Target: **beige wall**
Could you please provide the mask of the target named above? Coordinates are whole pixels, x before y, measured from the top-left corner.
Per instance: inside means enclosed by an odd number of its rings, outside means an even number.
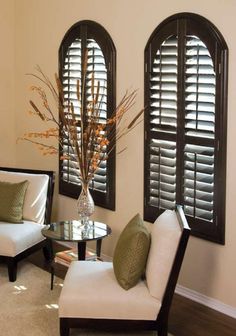
[[[5,1],[1,0],[0,3],[0,39],[1,43],[0,62],[0,72],[1,76],[0,85],[0,153],[0,166],[10,166],[15,165],[15,143],[16,139],[15,128],[15,124],[14,103],[15,102],[14,91],[15,58],[15,51],[14,47],[15,37],[15,27],[14,16],[15,12],[14,8],[15,4],[14,0]]]
[[[225,37],[230,51],[229,78],[228,139],[227,186],[226,246],[221,246],[191,237],[180,278],[180,284],[232,306],[236,307],[236,292],[235,288],[236,276],[236,208],[234,202],[236,198],[236,182],[234,174],[236,170],[236,159],[234,147],[235,140],[236,108],[235,94],[236,86],[233,76],[236,72],[236,54],[235,23],[236,1],[232,0],[200,0],[192,2],[185,0],[174,1],[166,0],[85,0],[39,0],[16,0],[16,107],[16,114],[17,136],[28,129],[41,126],[26,114],[30,94],[27,87],[33,82],[24,74],[33,71],[35,65],[39,64],[50,77],[57,69],[57,58],[58,48],[65,33],[75,22],[84,19],[96,20],[106,28],[112,37],[117,49],[117,95],[119,99],[127,88],[138,88],[139,92],[136,107],[129,113],[133,115],[143,106],[143,56],[145,44],[155,27],[164,19],[172,14],[183,11],[189,11],[201,14],[206,17],[216,25]],[[112,255],[117,238],[126,223],[135,213],[143,211],[143,125],[141,125],[123,141],[123,145],[127,145],[128,149],[117,157],[117,173],[116,211],[114,212],[97,207],[94,217],[98,220],[107,222],[112,228],[114,234],[103,242],[103,252]],[[17,148],[17,165],[24,166],[58,169],[56,158],[42,158],[31,145],[22,142]],[[57,215],[58,219],[74,218],[76,214],[76,201],[65,197],[56,195]]]

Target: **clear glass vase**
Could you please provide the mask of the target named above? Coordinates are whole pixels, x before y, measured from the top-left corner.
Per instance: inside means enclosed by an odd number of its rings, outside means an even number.
[[[89,226],[89,217],[93,214],[94,210],[94,202],[89,190],[88,184],[85,184],[81,183],[82,188],[78,200],[77,204],[78,208],[78,213],[80,218],[81,224],[82,225],[86,228]]]

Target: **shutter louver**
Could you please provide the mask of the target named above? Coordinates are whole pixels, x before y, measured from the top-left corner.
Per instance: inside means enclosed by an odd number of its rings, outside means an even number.
[[[213,221],[214,183],[214,146],[213,142],[215,131],[215,102],[216,82],[213,61],[207,48],[203,42],[196,36],[187,36],[186,43],[186,64],[185,69],[186,73],[185,90],[185,128],[186,142],[184,150],[184,185],[183,189],[184,205],[184,209],[186,214],[192,217],[208,221]],[[209,139],[209,146],[200,146],[194,143],[194,139],[201,142],[201,138],[205,139]],[[188,136],[191,136],[192,140],[191,143],[187,143]]]
[[[81,39],[76,39],[68,48],[64,62],[62,72],[62,82],[64,94],[65,101],[65,105],[69,105],[71,101],[74,106],[75,114],[80,116],[80,110],[81,106],[79,106],[80,102],[78,102],[76,92],[77,79],[81,81],[82,76],[81,72],[82,52]]]
[[[91,100],[91,82],[92,72],[94,75],[95,84],[94,86],[95,92],[99,81],[100,89],[99,99],[100,105],[100,122],[105,124],[107,116],[107,72],[104,55],[103,55],[102,51],[96,41],[92,39],[88,39],[87,42],[88,58],[87,81],[86,86],[87,84],[87,101],[90,102]]]
[[[176,194],[175,196],[176,182],[176,144],[173,142],[153,139],[150,146],[150,197],[149,201],[150,205],[164,209],[173,209],[175,206],[175,202]]]
[[[150,105],[151,111],[150,115],[151,131],[157,131],[167,130],[170,132],[175,132],[177,121],[176,123],[177,115],[177,40],[176,36],[171,36],[165,42],[164,40],[156,54],[152,67],[150,79]]]
[[[196,36],[187,36],[186,43],[186,67],[185,107],[185,133],[188,135],[197,137],[214,138],[215,126],[215,100],[216,84],[214,67],[212,59],[208,50],[204,43]]]
[[[95,93],[99,82],[100,88],[99,100],[100,116],[99,123],[105,123],[107,118],[107,72],[104,55],[100,47],[94,39],[87,39],[86,47],[88,52],[86,82],[86,104],[90,103],[92,99],[91,95],[92,93],[91,87],[92,85],[92,73],[94,76],[94,87]],[[77,38],[68,48],[64,62],[62,72],[62,81],[65,100],[65,105],[73,103],[76,117],[80,120],[81,111],[80,113],[81,106],[78,101],[76,93],[77,80],[82,80],[82,46],[81,39]],[[62,180],[68,183],[72,183],[77,185],[81,182],[78,177],[78,170],[79,170],[76,158],[73,161],[73,150],[69,144],[68,139],[64,138],[62,155],[70,154],[70,159],[64,159],[62,163]],[[90,183],[90,188],[106,194],[107,184],[107,166],[105,161],[102,161],[99,168],[96,172],[93,179]],[[78,132],[81,130],[78,126]]]
[[[214,189],[214,148],[201,146],[191,145],[185,145],[184,158],[184,208],[186,215],[197,218],[209,221],[213,221],[213,211]]]
[[[152,67],[150,77],[150,128],[151,132],[150,153],[150,167],[149,205],[163,209],[174,209],[176,196],[176,142],[162,139],[162,133],[175,134],[177,125],[177,40],[176,36],[171,36],[162,43],[155,56]]]

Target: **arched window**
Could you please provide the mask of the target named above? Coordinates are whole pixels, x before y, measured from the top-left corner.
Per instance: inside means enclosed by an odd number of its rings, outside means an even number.
[[[59,72],[63,87],[65,99],[73,103],[75,110],[75,114],[80,115],[80,107],[76,98],[76,87],[77,81],[82,79],[84,56],[86,49],[88,54],[87,60],[86,89],[84,104],[88,103],[91,93],[91,75],[93,72],[95,88],[99,81],[100,89],[100,110],[102,111],[100,115],[100,123],[105,122],[106,119],[110,117],[115,108],[116,103],[115,99],[116,53],[113,42],[109,34],[102,26],[95,22],[91,21],[80,21],[71,27],[65,35],[61,43],[59,51]],[[115,209],[115,155],[109,157],[107,161],[103,161],[90,184],[91,191],[95,204],[113,210]],[[59,166],[59,193],[76,199],[79,195],[81,187],[76,171],[78,168],[77,163],[71,159],[65,159],[60,161]],[[60,149],[61,154],[66,157],[69,148],[66,137]]]
[[[224,244],[225,200],[226,172],[226,143],[227,121],[227,67],[228,51],[227,46],[221,34],[213,24],[206,19],[198,15],[190,13],[181,13],[169,17],[157,27],[151,36],[145,48],[145,106],[147,107],[145,117],[145,156],[144,177],[145,183],[144,216],[145,220],[152,221],[165,209],[173,209],[176,204],[182,204],[192,230],[193,235],[216,242]]]

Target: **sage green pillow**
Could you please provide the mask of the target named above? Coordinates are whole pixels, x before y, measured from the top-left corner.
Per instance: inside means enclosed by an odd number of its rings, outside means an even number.
[[[22,222],[22,217],[24,200],[27,187],[29,183],[28,181],[24,181],[17,183],[13,183],[2,181],[0,181],[0,221],[12,222],[13,223],[18,223]]]
[[[127,290],[132,287],[136,285],[143,274],[144,273],[149,250],[150,244],[150,235],[141,218],[139,214],[133,217],[123,230],[118,240],[117,244],[115,248],[113,260],[113,267],[116,278],[121,287]]]

